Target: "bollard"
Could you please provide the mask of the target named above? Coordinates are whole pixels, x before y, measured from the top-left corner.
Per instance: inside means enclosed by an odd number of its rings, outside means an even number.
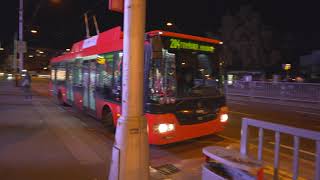
[[[202,167],[202,180],[213,180],[211,179],[220,180],[227,180],[231,179],[238,180],[263,180],[264,175],[262,163],[247,156],[242,155],[237,151],[225,148],[216,146],[212,146],[203,148],[203,152],[206,158],[206,162]]]

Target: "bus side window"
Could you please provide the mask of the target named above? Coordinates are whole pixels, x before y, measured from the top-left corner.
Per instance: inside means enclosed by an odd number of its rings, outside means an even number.
[[[68,82],[72,84],[73,82],[73,70],[74,64],[72,63],[68,63],[67,66],[66,70],[67,68],[67,74],[66,72],[67,76],[66,78]]]
[[[76,60],[75,65],[74,63],[73,74],[73,82],[75,86],[80,86],[82,83],[82,69],[81,62],[80,60]]]
[[[121,100],[121,96],[122,80],[122,71],[123,53],[121,52],[116,52],[114,56],[114,69],[113,73],[114,75],[113,88],[112,92],[114,97],[115,97],[116,101],[120,101]]]
[[[109,53],[110,54],[105,54],[100,56],[102,57],[98,57],[101,59],[100,63],[96,63],[97,70],[96,73],[96,81],[97,79],[96,87],[97,91],[105,98],[110,98],[112,95],[112,84],[113,76],[112,78],[113,62],[113,55]]]
[[[61,63],[57,65],[56,80],[61,83],[65,83],[64,82],[66,79],[66,69],[65,64]]]

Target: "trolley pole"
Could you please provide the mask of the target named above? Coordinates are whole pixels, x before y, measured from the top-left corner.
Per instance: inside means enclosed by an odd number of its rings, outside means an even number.
[[[20,0],[19,15],[19,44],[20,46],[23,41],[23,16],[24,12],[23,14],[24,9],[23,7],[24,5],[23,0]],[[23,69],[23,66],[24,62],[23,57],[24,53],[21,47],[18,49],[19,57],[19,67],[20,73]]]
[[[146,5],[146,0],[125,0],[124,5],[124,53],[123,66],[122,89],[122,114],[118,121],[114,146],[113,145],[112,159],[109,176],[109,180],[149,180],[149,148],[147,128],[147,123],[143,113],[143,95],[144,45],[144,40]]]

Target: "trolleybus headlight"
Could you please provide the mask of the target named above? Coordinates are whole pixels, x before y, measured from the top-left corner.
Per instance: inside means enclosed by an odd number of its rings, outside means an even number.
[[[174,124],[160,124],[156,126],[155,125],[155,130],[160,133],[164,133],[169,132],[174,130],[175,128]]]
[[[220,121],[223,122],[227,122],[228,120],[228,114],[221,114],[220,117]]]

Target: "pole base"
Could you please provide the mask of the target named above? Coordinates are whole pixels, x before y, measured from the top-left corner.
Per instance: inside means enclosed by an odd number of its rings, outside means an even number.
[[[112,160],[109,175],[109,180],[149,180],[149,148],[147,126],[146,120],[143,116],[139,117],[125,117],[121,116],[118,121],[116,133],[114,147],[113,145]]]

